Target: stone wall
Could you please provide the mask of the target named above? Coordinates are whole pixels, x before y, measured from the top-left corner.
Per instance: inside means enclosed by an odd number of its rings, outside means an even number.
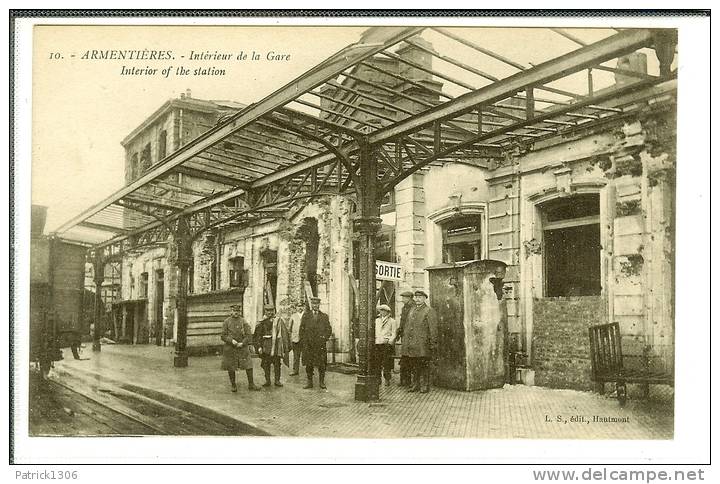
[[[535,385],[556,388],[569,388],[581,390],[592,390],[590,353],[588,327],[606,322],[606,298],[599,296],[588,296],[586,297],[569,297],[536,299],[534,307],[534,327],[532,340],[533,350],[532,366],[535,370]]]

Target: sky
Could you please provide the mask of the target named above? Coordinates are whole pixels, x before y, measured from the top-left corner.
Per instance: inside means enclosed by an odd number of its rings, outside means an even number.
[[[347,45],[358,40],[363,28],[332,29],[284,28],[280,31],[269,28],[117,26],[36,26],[34,30],[32,128],[32,203],[48,206],[47,229],[52,229],[120,188],[124,180],[124,151],[120,143],[123,138],[166,101],[190,89],[194,98],[232,100],[244,103],[256,102]],[[189,57],[191,51],[249,52],[254,50],[260,53],[271,51],[290,55],[290,61],[269,61],[265,59],[255,62],[184,61],[178,55]],[[109,49],[138,50],[172,50],[177,59],[170,61],[85,60],[80,57],[87,51]],[[225,68],[226,76],[192,76],[123,76],[119,75],[123,65],[141,68],[148,66],[161,68],[182,63],[193,70],[198,67]],[[52,59],[52,54],[61,54],[62,59]]]
[[[235,101],[247,104],[258,101],[349,44],[358,41],[366,27],[338,27],[142,26],[38,25],[33,30],[32,141],[32,203],[49,206],[46,230],[51,230],[121,188],[124,180],[124,153],[120,141],[166,101],[190,89],[194,98]],[[528,67],[578,48],[572,41],[544,29],[453,29],[464,37],[513,59]],[[518,71],[490,58],[479,59],[477,53],[428,29],[423,35],[440,52],[503,77]],[[151,60],[92,59],[93,50],[171,51],[175,59]],[[433,66],[479,87],[490,82],[435,59]],[[198,67],[224,69],[224,76],[178,76],[176,69],[180,64],[193,71]],[[572,32],[586,41],[594,41],[616,33],[609,29],[585,29]],[[555,85],[581,93],[587,87],[584,74]],[[123,67],[159,69],[156,75],[121,75]],[[193,52],[209,53],[211,58],[203,61],[189,60]],[[597,73],[596,80],[601,86],[612,82],[609,74]],[[454,96],[466,91],[446,82],[444,89]],[[289,60],[268,60],[268,52],[289,56]],[[215,53],[233,55],[228,61],[214,59]],[[236,60],[241,51],[249,57],[244,60]],[[259,54],[259,60],[251,61],[252,52]],[[171,68],[167,78],[162,73],[164,68]]]

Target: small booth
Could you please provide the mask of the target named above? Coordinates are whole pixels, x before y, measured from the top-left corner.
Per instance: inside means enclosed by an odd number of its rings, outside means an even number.
[[[503,281],[507,264],[494,260],[478,260],[439,265],[427,268],[429,274],[430,304],[436,311],[438,316],[438,362],[433,381],[439,387],[469,391],[502,387],[506,381],[508,369],[507,353],[508,343],[507,315],[503,295]]]

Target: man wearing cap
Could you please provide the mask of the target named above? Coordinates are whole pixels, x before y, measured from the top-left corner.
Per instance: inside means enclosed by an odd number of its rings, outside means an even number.
[[[378,377],[382,371],[386,385],[390,384],[392,376],[393,362],[392,357],[395,340],[397,336],[397,326],[395,320],[390,315],[392,310],[387,304],[383,304],[379,306],[380,317],[376,318],[375,327],[374,368]]]
[[[311,297],[311,309],[303,313],[299,332],[300,340],[302,347],[302,359],[306,367],[307,377],[307,383],[304,388],[307,389],[313,388],[313,379],[314,369],[317,368],[319,375],[319,385],[321,389],[325,389],[325,375],[327,356],[326,342],[332,336],[332,331],[327,314],[322,313],[319,309],[320,299],[316,297]]]
[[[401,312],[400,321],[396,337],[402,339],[403,330],[406,324],[408,315],[414,304],[413,300],[414,292],[407,290],[400,294],[403,305]],[[411,386],[411,369],[409,357],[401,355],[400,362],[400,386],[408,387]]]
[[[230,380],[232,392],[237,392],[236,379],[236,369],[245,369],[248,383],[248,389],[253,391],[261,389],[254,384],[253,377],[253,366],[249,348],[252,343],[253,335],[250,327],[241,316],[241,305],[231,305],[231,316],[224,321],[221,334],[221,338],[224,344],[223,349],[223,357],[221,365],[222,369],[227,371]]]
[[[435,311],[426,304],[427,294],[423,290],[414,291],[414,305],[409,312],[403,334],[402,355],[409,357],[412,368],[412,384],[409,391],[425,393],[429,392],[429,362],[434,357],[437,346],[437,316]]]
[[[283,319],[279,315],[275,317],[275,308],[271,305],[266,305],[264,309],[264,319],[257,323],[254,334],[254,342],[256,350],[261,359],[261,367],[263,368],[265,379],[264,387],[271,387],[270,379],[271,367],[274,369],[274,386],[281,387],[284,385],[280,382],[281,372],[281,361],[284,361],[286,367],[289,363],[289,336],[287,328]]]

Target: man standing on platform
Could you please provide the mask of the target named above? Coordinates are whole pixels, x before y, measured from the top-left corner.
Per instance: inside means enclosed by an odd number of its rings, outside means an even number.
[[[279,316],[275,317],[275,311],[273,305],[266,305],[264,311],[264,319],[258,323],[255,329],[254,338],[255,348],[261,359],[261,366],[264,370],[265,380],[264,387],[271,386],[270,380],[271,366],[274,370],[274,385],[281,388],[283,385],[280,380],[281,374],[281,360],[288,366],[289,360],[289,336],[287,328],[283,319]]]
[[[296,310],[290,318],[290,324],[289,331],[291,339],[291,343],[293,354],[293,369],[289,376],[295,376],[299,374],[300,359],[302,352],[302,345],[300,341],[300,330],[301,320],[305,307],[305,303],[300,303],[296,306]]]
[[[327,358],[326,342],[332,336],[332,329],[330,325],[328,315],[319,310],[320,302],[320,298],[311,297],[311,309],[303,313],[299,332],[300,342],[302,345],[302,356],[306,369],[308,381],[304,388],[307,389],[313,388],[313,379],[314,369],[317,368],[319,373],[319,385],[321,389],[325,389],[325,374]]]
[[[375,359],[374,366],[378,375],[381,373],[385,380],[386,385],[390,385],[392,376],[394,343],[397,335],[397,325],[394,319],[390,317],[391,309],[388,305],[382,303],[379,308],[380,317],[376,318],[375,325],[375,348],[374,355]]]
[[[414,295],[412,291],[406,290],[400,294],[403,305],[401,312],[400,321],[396,337],[402,339],[403,330],[406,324],[407,318],[410,311],[414,305],[413,298]],[[407,387],[411,386],[411,369],[409,357],[401,355],[400,362],[400,381],[399,386]]]
[[[409,312],[403,334],[402,355],[409,357],[412,368],[412,383],[409,391],[425,393],[429,392],[430,377],[429,370],[429,363],[435,356],[437,348],[437,316],[435,310],[426,305],[427,293],[418,289],[414,294],[415,305]]]
[[[248,383],[248,389],[254,391],[261,389],[254,384],[253,377],[253,366],[250,351],[250,346],[253,340],[253,334],[250,327],[241,316],[241,305],[230,305],[231,316],[224,321],[221,334],[221,338],[224,344],[223,349],[223,357],[221,365],[222,369],[227,371],[230,380],[232,392],[237,392],[236,379],[236,369],[245,369]]]

